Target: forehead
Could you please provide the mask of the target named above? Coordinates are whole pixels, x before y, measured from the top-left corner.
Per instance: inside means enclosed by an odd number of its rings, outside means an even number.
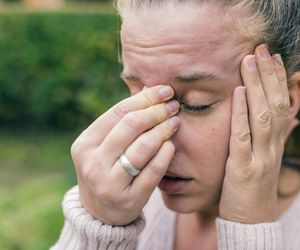
[[[143,74],[142,70],[147,68],[148,74],[155,70],[157,74],[172,74],[180,68],[181,73],[188,74],[197,69],[213,71],[218,74],[231,74],[237,68],[243,53],[243,47],[238,32],[228,27],[230,16],[227,8],[208,5],[195,6],[195,5],[182,4],[177,6],[167,5],[161,8],[152,8],[147,10],[133,11],[126,13],[123,17],[123,23],[121,31],[121,36],[123,55],[124,71],[135,71],[134,74]]]
[[[185,4],[175,6],[169,5],[159,8],[153,7],[149,9],[135,10],[129,11],[124,14],[122,31],[125,31],[132,35],[133,34],[137,37],[143,38],[147,43],[147,38],[150,38],[151,33],[159,33],[164,36],[166,36],[170,33],[177,32],[178,30],[183,31],[192,35],[198,32],[195,28],[203,30],[203,31],[216,30],[222,25],[221,15],[221,8],[214,8],[210,5],[193,6]],[[134,33],[135,30],[139,30],[139,34]],[[211,25],[212,20],[215,22]]]

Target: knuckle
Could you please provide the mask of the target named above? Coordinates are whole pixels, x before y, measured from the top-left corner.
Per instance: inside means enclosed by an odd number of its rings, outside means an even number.
[[[162,163],[154,162],[152,163],[148,166],[152,173],[154,177],[159,177],[163,175],[164,173],[164,165],[163,167]]]
[[[273,76],[275,73],[273,69],[273,67],[267,67],[263,69],[264,74],[267,76]]]
[[[152,106],[147,109],[148,110],[151,117],[153,117],[153,120],[157,123],[159,123],[165,119],[166,119],[167,116],[165,112],[162,110],[161,105],[154,105],[156,106]]]
[[[252,182],[258,179],[259,179],[262,174],[262,168],[258,167],[257,164],[258,163],[250,162],[251,163],[245,166],[247,167],[243,168],[243,174],[241,176],[242,181],[245,182]]]
[[[92,183],[97,183],[98,181],[99,168],[100,170],[102,167],[102,163],[96,158],[91,155],[90,156],[81,167],[81,174],[82,176],[87,182]]]
[[[161,130],[161,137],[162,135],[164,141],[170,138],[170,136],[174,133],[172,133],[174,130],[170,124],[169,121],[165,121],[167,122],[164,122],[164,124],[162,124],[160,132]]]
[[[151,152],[155,150],[155,144],[154,146],[153,141],[152,139],[150,143],[150,140],[143,139],[138,142],[137,148],[140,153],[144,155],[148,155],[150,151]]]
[[[259,179],[263,178],[273,171],[274,164],[271,164],[270,157],[265,157],[265,159],[257,159],[250,165],[249,166],[246,172],[252,178]]]
[[[150,91],[143,91],[142,93],[146,106],[150,106],[154,104],[153,98],[152,97],[152,93],[154,92]]]
[[[81,168],[81,175],[84,180],[88,183],[92,184],[98,182],[94,179],[96,179],[96,174],[95,174],[92,166],[90,165],[86,165]]]
[[[136,112],[132,112],[127,114],[126,114],[123,119],[123,121],[126,125],[128,127],[135,131],[140,131],[141,127],[145,126],[144,125],[144,119]]]
[[[262,178],[266,176],[270,172],[270,168],[268,167],[268,163],[265,161],[261,161],[261,163],[257,166],[254,168],[253,166],[253,168],[255,172],[255,177],[258,178]]]
[[[127,106],[126,104],[124,101],[119,103],[113,108],[113,113],[115,114],[117,118],[121,119],[122,118],[129,112],[128,108],[128,104]]]
[[[251,142],[251,135],[250,130],[248,130],[237,134],[237,136],[236,137],[239,142],[241,142],[246,143]]]
[[[253,180],[253,179],[256,175],[257,174],[257,170],[250,165],[248,165],[244,170],[243,181],[249,182]]]
[[[87,145],[87,143],[85,139],[82,138],[84,137],[78,137],[73,143],[71,146],[70,151],[72,158],[75,159],[81,154],[86,147]]]
[[[79,148],[78,144],[75,142],[77,141],[73,142],[72,146],[71,144],[70,152],[73,159],[76,158],[80,151]]]
[[[94,153],[89,155],[89,160],[87,161],[87,165],[91,167],[91,168],[95,168],[99,169],[103,168],[104,165],[102,161],[100,160],[101,154],[99,155],[96,154],[99,152],[94,152]]]
[[[240,108],[238,114],[243,117],[243,119],[247,118],[248,120],[248,109],[246,108]]]
[[[268,110],[267,110],[263,112],[259,115],[258,114],[257,120],[259,124],[263,126],[267,126],[271,124],[272,116],[271,117],[271,112]]]
[[[279,67],[281,68],[277,69],[277,78],[279,82],[285,83],[287,81],[287,77],[286,72],[284,67]]]
[[[252,84],[255,86],[259,86],[257,87],[261,86],[262,83],[261,82],[260,78],[257,76],[255,76],[252,80]]]
[[[261,85],[261,81],[259,80],[255,80],[257,81],[253,81],[253,85],[260,86]]]
[[[275,102],[273,106],[274,110],[275,111],[277,115],[284,116],[288,116],[290,107],[290,103],[288,102],[282,101],[284,100],[280,100],[276,102]]]

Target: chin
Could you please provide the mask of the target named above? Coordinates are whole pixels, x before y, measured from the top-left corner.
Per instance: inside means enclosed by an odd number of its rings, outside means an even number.
[[[165,206],[169,209],[175,212],[185,214],[198,212],[205,211],[215,210],[219,203],[219,196],[216,197],[212,199],[210,195],[210,198],[198,195],[188,195],[190,196],[179,194],[169,194],[162,192],[162,196]]]

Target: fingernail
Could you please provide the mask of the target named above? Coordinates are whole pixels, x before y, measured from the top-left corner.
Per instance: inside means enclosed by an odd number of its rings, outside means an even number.
[[[261,57],[265,58],[269,58],[270,56],[269,50],[268,49],[266,45],[260,45],[259,48],[259,53]]]
[[[175,117],[170,118],[169,122],[171,126],[174,130],[177,129],[180,123],[180,119],[179,118],[175,116]]]
[[[164,86],[160,88],[158,92],[162,98],[169,98],[173,96],[174,94],[174,93],[173,89],[169,86]]]
[[[254,55],[252,56],[247,58],[247,63],[249,71],[250,70],[254,70],[256,67],[256,60]]]
[[[275,64],[279,66],[284,66],[284,64],[282,58],[280,54],[275,54],[273,57]]]
[[[167,103],[166,102],[166,107],[171,114],[174,114],[178,112],[179,107],[179,103],[177,101],[173,100],[174,101],[171,101]]]

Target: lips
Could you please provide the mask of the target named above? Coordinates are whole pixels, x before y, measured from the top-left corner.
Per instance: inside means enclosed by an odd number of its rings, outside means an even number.
[[[184,191],[184,190],[190,183],[193,179],[188,177],[172,173],[168,172],[166,174],[161,181],[158,186],[161,190],[162,191],[169,194],[178,194]]]

